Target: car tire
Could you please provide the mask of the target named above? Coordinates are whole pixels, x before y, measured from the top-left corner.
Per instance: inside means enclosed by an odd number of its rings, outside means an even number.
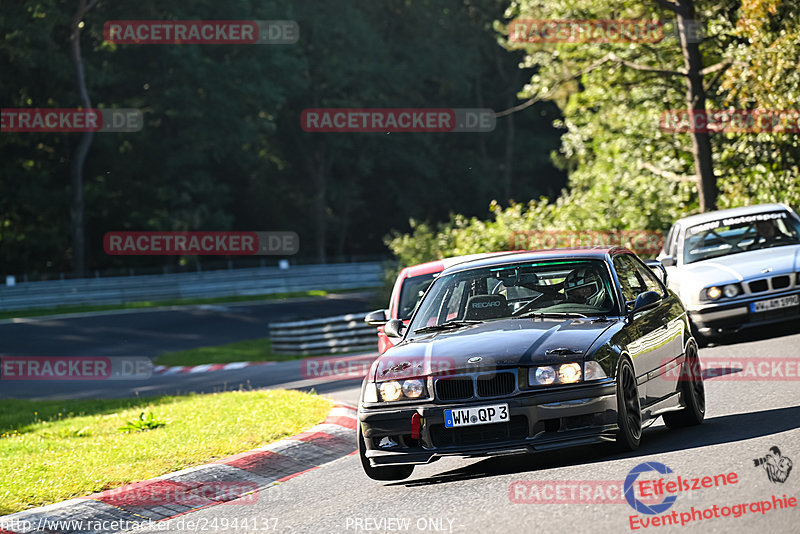
[[[680,376],[679,387],[681,391],[681,400],[684,408],[679,411],[664,413],[663,419],[666,426],[671,429],[699,425],[704,421],[705,413],[705,393],[702,372],[696,347],[692,343],[687,347],[686,356]]]
[[[366,446],[359,424],[358,433],[358,450],[363,470],[370,479],[381,481],[387,481],[402,480],[408,478],[414,472],[414,465],[406,465],[375,467],[371,466],[369,460],[366,456]]]
[[[618,429],[616,437],[616,445],[618,450],[625,452],[636,450],[640,445],[642,433],[642,416],[637,383],[633,366],[627,358],[621,358],[617,374],[617,405]]]

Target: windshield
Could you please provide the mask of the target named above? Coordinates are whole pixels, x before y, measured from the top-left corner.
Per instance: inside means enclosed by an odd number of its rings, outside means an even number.
[[[605,262],[598,260],[579,259],[575,260],[557,260],[521,263],[463,271],[439,278],[424,299],[410,326],[410,331],[429,330],[446,323],[461,326],[505,318],[534,317],[538,315],[571,316],[585,316],[605,314],[615,309],[614,293]]]
[[[434,273],[406,278],[403,283],[399,301],[398,318],[402,320],[410,319],[420,300],[434,279]]]
[[[688,264],[699,261],[749,251],[780,246],[800,244],[800,224],[787,211],[776,211],[718,220],[687,228],[684,244],[684,263]]]

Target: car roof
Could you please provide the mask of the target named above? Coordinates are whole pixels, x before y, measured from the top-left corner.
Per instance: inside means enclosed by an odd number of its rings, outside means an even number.
[[[482,253],[450,257],[423,263],[407,267],[403,269],[403,277],[407,278],[440,272],[453,266],[461,263],[479,259],[491,257],[499,255],[512,253],[517,251],[502,251],[496,252]]]
[[[792,210],[787,205],[779,203],[774,203],[770,204],[762,204],[744,207],[713,211],[695,215],[680,219],[676,222],[681,224],[682,227],[687,227],[718,220],[723,218],[743,216],[751,215],[769,211]]]
[[[526,251],[514,251],[509,253],[461,263],[445,270],[444,274],[449,274],[469,269],[523,262],[565,258],[594,259],[604,260],[609,256],[625,253],[634,254],[629,249],[622,247],[593,247],[591,248],[567,248]]]

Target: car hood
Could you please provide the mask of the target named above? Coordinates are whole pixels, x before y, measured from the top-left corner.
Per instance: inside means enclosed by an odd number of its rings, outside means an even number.
[[[745,252],[728,256],[701,261],[680,267],[673,276],[683,298],[696,301],[702,288],[712,285],[745,281],[800,271],[800,245],[785,246]],[[766,269],[772,269],[765,273]]]
[[[439,372],[457,372],[569,361],[582,361],[592,345],[604,331],[616,324],[618,320],[548,319],[502,319],[456,330],[427,334],[394,346],[375,361],[370,376],[379,381],[412,376],[422,376]]]

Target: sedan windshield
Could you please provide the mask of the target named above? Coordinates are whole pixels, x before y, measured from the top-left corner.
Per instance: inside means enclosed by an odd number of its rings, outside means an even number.
[[[684,263],[687,264],[703,260],[759,249],[800,244],[800,224],[787,211],[775,211],[718,220],[687,228],[684,244]]]
[[[412,332],[427,332],[465,327],[482,322],[506,318],[562,317],[566,318],[603,315],[615,309],[614,293],[606,264],[599,260],[577,259],[573,260],[551,260],[487,267],[459,272],[439,278],[423,300],[410,326]]]

